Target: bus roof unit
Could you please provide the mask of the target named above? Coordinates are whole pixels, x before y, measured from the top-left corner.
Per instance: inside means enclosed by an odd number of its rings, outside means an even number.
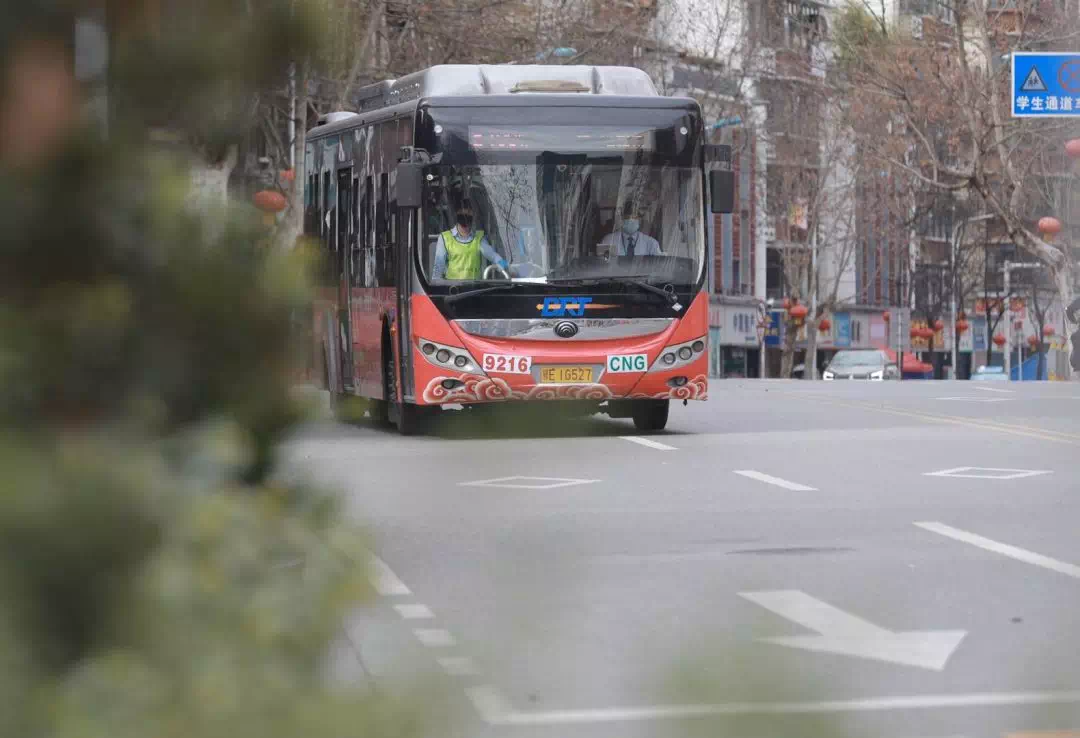
[[[640,69],[628,67],[568,65],[438,65],[397,79],[379,82],[360,89],[358,95],[362,112],[388,107],[420,98],[437,97],[467,97],[493,95],[578,94],[657,97],[659,94],[648,75]]]

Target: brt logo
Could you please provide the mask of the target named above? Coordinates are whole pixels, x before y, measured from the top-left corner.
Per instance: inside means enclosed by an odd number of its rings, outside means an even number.
[[[542,305],[538,306],[543,317],[582,317],[594,299],[590,297],[545,297]]]

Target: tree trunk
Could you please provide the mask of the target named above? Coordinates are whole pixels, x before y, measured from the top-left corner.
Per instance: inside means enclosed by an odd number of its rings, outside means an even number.
[[[816,316],[812,316],[812,323],[807,325],[807,345],[806,356],[804,360],[804,370],[803,379],[808,380],[817,380],[817,374],[812,367],[814,363],[812,359],[817,350],[816,346],[818,330],[817,331],[817,324],[821,317]]]
[[[781,378],[790,379],[792,374],[795,345],[798,331],[794,321],[787,318],[785,321],[785,331],[782,357],[780,373]]]
[[[1063,318],[1065,330],[1065,337],[1068,342],[1066,351],[1072,352],[1072,343],[1069,339],[1079,327],[1070,320],[1068,308],[1075,298],[1075,290],[1073,282],[1073,275],[1070,264],[1066,261],[1061,267],[1052,266],[1051,270],[1063,310]],[[1080,381],[1080,372],[1072,371],[1070,366],[1068,370],[1070,381]]]
[[[301,67],[299,77],[296,84],[297,93],[293,112],[295,132],[293,144],[294,176],[289,201],[289,208],[279,236],[279,246],[284,249],[293,249],[302,234],[304,215],[304,190],[307,177],[306,166],[306,135],[307,111],[309,106],[308,85],[308,64],[304,63]]]
[[[238,159],[238,148],[234,145],[229,147],[225,155],[219,162],[213,163],[198,159],[193,162],[190,175],[190,186],[186,203],[188,208],[199,216],[203,225],[206,238],[209,242],[216,242],[222,237],[229,194],[228,189],[229,181]]]

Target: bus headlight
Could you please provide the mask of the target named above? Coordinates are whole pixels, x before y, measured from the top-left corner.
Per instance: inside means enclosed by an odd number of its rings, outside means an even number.
[[[459,372],[480,375],[484,375],[479,365],[472,357],[466,349],[460,347],[448,346],[424,339],[419,339],[417,344],[421,354],[427,362],[443,369],[449,369]]]
[[[707,344],[704,336],[690,341],[665,347],[658,358],[650,368],[651,372],[672,370],[687,365],[700,358],[706,350]]]

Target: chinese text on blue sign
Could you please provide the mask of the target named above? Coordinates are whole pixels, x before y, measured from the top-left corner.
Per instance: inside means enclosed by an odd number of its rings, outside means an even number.
[[[1060,116],[1080,116],[1080,53],[1036,52],[1013,52],[1012,57],[1012,116],[1019,117]]]

